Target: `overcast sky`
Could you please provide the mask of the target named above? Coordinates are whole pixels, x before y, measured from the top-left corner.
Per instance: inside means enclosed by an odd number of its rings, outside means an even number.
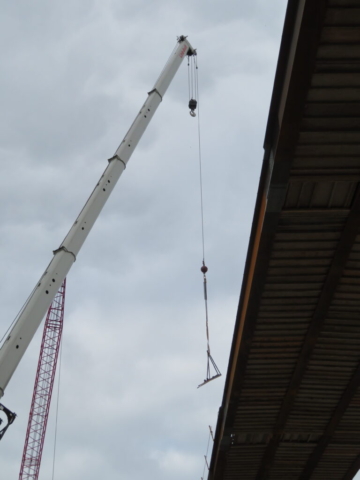
[[[203,471],[209,424],[215,429],[217,414],[221,401],[263,153],[262,148],[287,0],[216,1],[206,0],[131,0],[1,1],[0,32],[1,39],[0,116],[0,230],[1,294],[0,337],[8,328],[75,219],[154,84],[174,46],[178,35],[185,34],[198,52],[201,112],[206,260],[208,267],[208,288],[211,350],[224,376],[197,390],[206,373],[206,340],[201,268],[202,261],[197,123],[188,113],[187,66],[184,62],[68,276],[63,343],[55,473],[55,480],[143,480],[199,480]],[[8,387],[2,402],[19,415],[1,442],[1,479],[18,478],[42,330],[42,325]],[[51,479],[54,439],[55,410],[53,401],[40,478]]]

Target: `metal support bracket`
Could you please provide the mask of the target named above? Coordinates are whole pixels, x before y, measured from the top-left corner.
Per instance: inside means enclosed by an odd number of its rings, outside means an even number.
[[[61,251],[65,251],[65,252],[70,254],[74,257],[74,261],[76,261],[76,255],[72,252],[68,250],[65,246],[62,246],[57,249],[53,251],[53,253],[54,255]]]
[[[150,95],[155,92],[156,93],[158,94],[162,102],[163,97],[162,99],[162,96],[156,88],[155,88],[147,93],[149,94],[147,95]]]
[[[109,163],[114,160],[118,160],[119,161],[124,165],[124,169],[126,168],[126,164],[118,155],[114,155],[114,156],[108,159],[108,161]]]
[[[9,410],[4,405],[0,403],[0,411],[3,411],[5,414],[7,418],[7,423],[2,429],[1,427],[2,421],[0,418],[0,440],[2,439],[5,433],[8,428],[14,421],[17,415]]]

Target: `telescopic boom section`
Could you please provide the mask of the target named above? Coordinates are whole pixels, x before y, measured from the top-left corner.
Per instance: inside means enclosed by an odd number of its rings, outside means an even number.
[[[123,171],[141,137],[146,129],[179,67],[186,55],[191,55],[195,52],[184,36],[178,38],[178,43],[152,90],[148,93],[148,97],[125,137],[113,156],[91,195],[60,247],[53,252],[54,256],[35,288],[0,350],[0,399],[3,395],[6,387],[31,340],[59,288],[74,262],[84,242]]]

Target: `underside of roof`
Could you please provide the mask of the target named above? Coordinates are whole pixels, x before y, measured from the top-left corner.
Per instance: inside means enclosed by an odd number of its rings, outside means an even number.
[[[360,143],[360,0],[289,0],[264,145],[265,153],[223,399],[219,414],[209,475],[209,480],[280,480],[284,479],[351,480],[360,468]]]

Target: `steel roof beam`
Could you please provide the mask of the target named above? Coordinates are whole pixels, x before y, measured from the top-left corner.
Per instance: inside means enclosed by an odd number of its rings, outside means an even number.
[[[299,479],[300,480],[308,480],[311,476],[331,440],[333,435],[337,428],[352,399],[360,386],[360,363],[346,388],[342,397],[335,410],[333,415],[326,428],[324,433],[318,443],[310,457]],[[356,472],[360,467],[360,462]],[[352,476],[348,478],[352,478]]]
[[[292,408],[309,360],[313,351],[330,306],[331,301],[343,273],[344,268],[359,229],[360,221],[360,188],[358,186],[351,210],[340,239],[326,280],[310,325],[290,383],[288,388],[274,427],[274,434],[269,443],[264,455],[256,480],[265,480],[273,463],[277,448],[287,420]]]

